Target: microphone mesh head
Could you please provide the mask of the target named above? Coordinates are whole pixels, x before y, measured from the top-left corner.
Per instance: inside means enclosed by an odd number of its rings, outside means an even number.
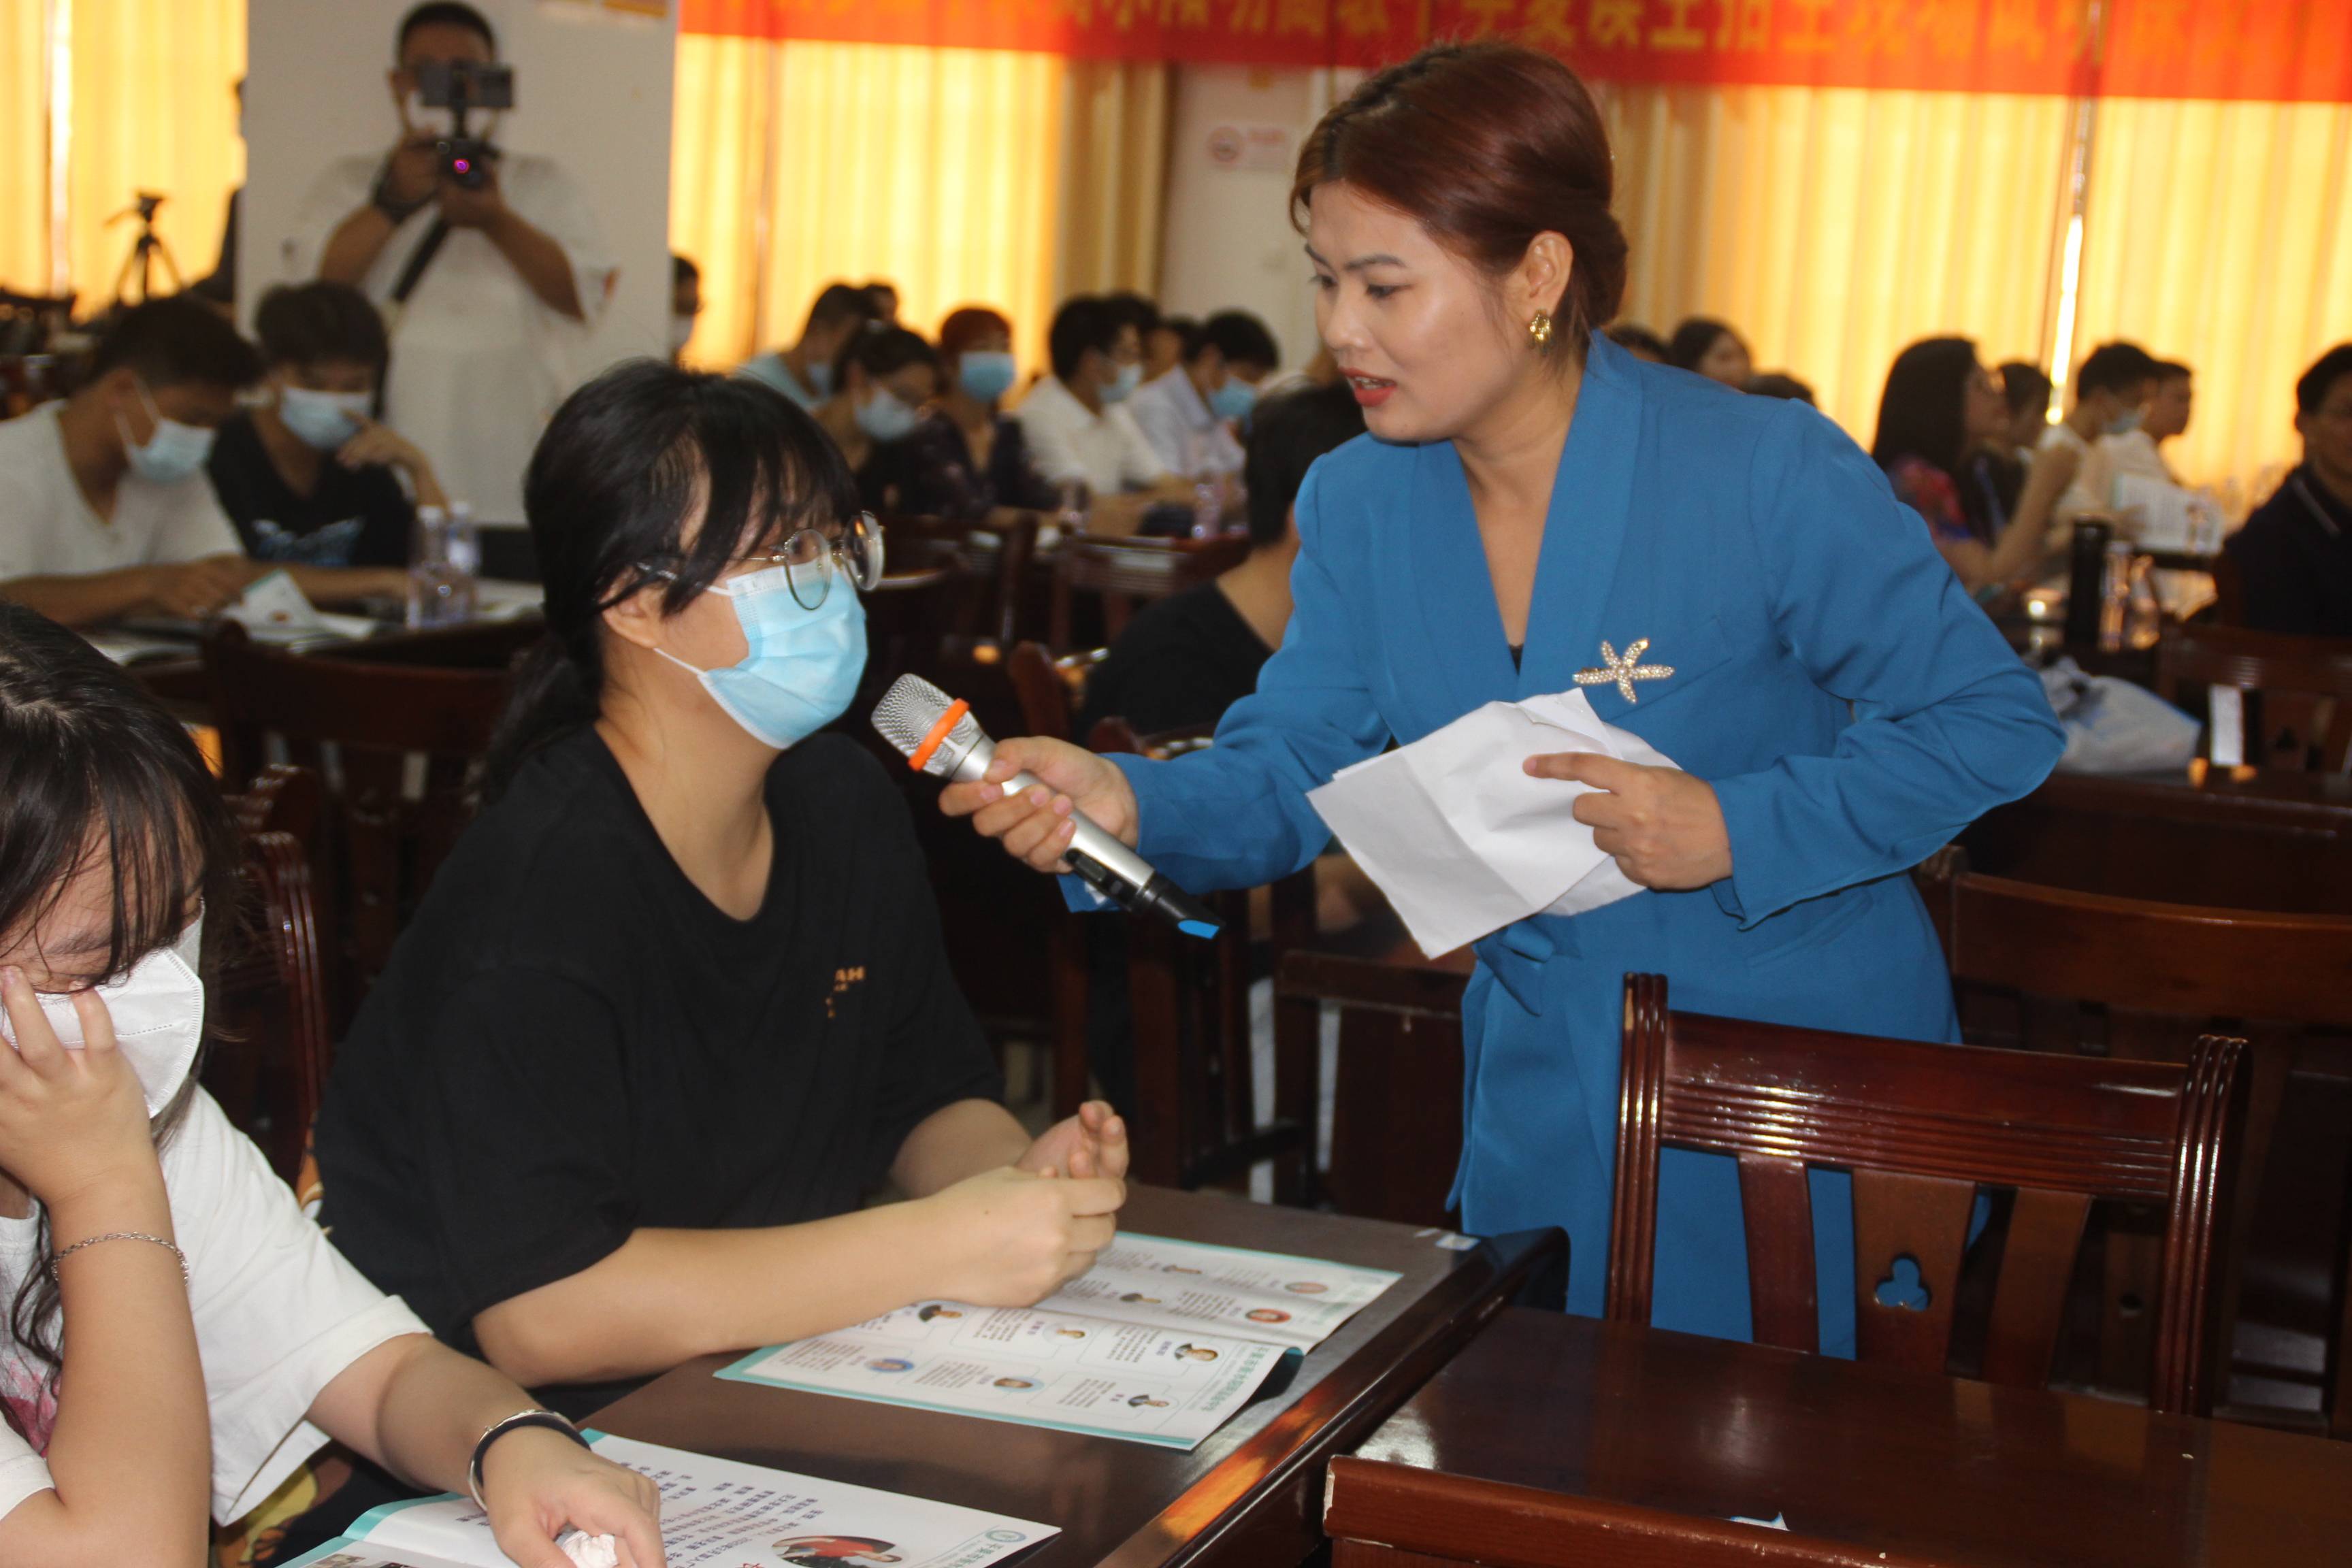
[[[896,749],[910,758],[922,747],[953,703],[947,694],[924,679],[912,673],[900,676],[887,691],[871,716],[876,730]],[[967,711],[959,718],[941,744],[932,746],[922,771],[942,776],[982,736],[978,721]]]

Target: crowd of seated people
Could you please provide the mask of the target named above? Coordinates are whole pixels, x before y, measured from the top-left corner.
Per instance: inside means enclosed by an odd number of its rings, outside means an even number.
[[[383,372],[383,338],[372,306],[344,285],[315,284],[274,294],[261,308],[264,345],[259,353],[211,309],[181,296],[156,300],[123,311],[98,342],[83,385],[0,426],[0,595],[69,626],[86,626],[142,616],[186,620],[208,616],[235,603],[256,578],[281,565],[312,601],[335,605],[403,594],[412,496],[391,476],[397,472],[427,502],[439,497],[431,468],[414,447],[364,411]]]

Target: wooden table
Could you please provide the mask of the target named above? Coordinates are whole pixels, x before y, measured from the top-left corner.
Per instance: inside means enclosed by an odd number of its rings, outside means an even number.
[[[1076,1564],[1297,1564],[1319,1545],[1323,1470],[1328,1458],[1358,1444],[1497,1313],[1518,1289],[1565,1258],[1560,1233],[1546,1230],[1453,1251],[1407,1226],[1251,1204],[1218,1194],[1134,1188],[1121,1223],[1130,1230],[1391,1268],[1405,1276],[1306,1357],[1286,1388],[1257,1400],[1191,1452],[721,1380],[711,1374],[734,1357],[714,1356],[687,1364],[596,1415],[593,1426],[631,1437],[1055,1524],[1065,1532],[1023,1561],[1022,1568],[1067,1568]]]
[[[2056,773],[2025,799],[1990,812],[1962,836],[1973,870],[2049,885],[2124,897],[2290,912],[2352,914],[2352,776],[2263,771],[2234,779],[2216,769],[2194,784],[2185,773],[2121,776]]]
[[[1326,1525],[1336,1542],[1334,1568],[1431,1568],[1454,1561],[1511,1568],[1830,1563],[1859,1568],[2223,1568],[2352,1562],[2352,1445],[2181,1417],[2072,1395],[1983,1384],[1558,1314],[1517,1310],[1506,1314],[1356,1452],[1332,1463]],[[1787,1520],[1788,1533],[1730,1522],[1733,1517]]]

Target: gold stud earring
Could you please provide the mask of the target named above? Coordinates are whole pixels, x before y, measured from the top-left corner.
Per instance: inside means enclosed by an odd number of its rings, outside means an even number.
[[[1530,321],[1528,327],[1528,335],[1538,350],[1547,349],[1553,331],[1553,319],[1549,312],[1538,310]]]

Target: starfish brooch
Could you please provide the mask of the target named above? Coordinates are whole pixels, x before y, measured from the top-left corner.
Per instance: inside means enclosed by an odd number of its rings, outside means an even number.
[[[1609,641],[1603,640],[1600,647],[1604,668],[1579,669],[1572,678],[1579,687],[1614,684],[1628,704],[1637,701],[1633,682],[1668,679],[1675,673],[1673,666],[1642,665],[1639,661],[1651,644],[1647,637],[1633,641],[1621,657]]]

